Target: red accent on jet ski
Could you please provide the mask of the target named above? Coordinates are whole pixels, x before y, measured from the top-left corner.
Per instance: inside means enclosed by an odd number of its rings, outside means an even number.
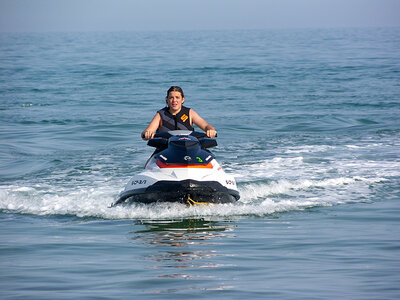
[[[156,163],[160,168],[205,168],[212,169],[213,167],[211,163],[211,162],[206,165],[202,164],[187,164],[189,165],[183,164],[166,164],[163,162],[159,160],[157,160]]]

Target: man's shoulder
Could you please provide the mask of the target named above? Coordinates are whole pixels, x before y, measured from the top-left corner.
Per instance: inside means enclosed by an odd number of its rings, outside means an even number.
[[[181,111],[188,112],[192,111],[193,110],[189,107],[183,106],[182,107]]]
[[[158,110],[157,113],[161,114],[166,112],[168,109],[168,107],[164,107],[164,108]]]

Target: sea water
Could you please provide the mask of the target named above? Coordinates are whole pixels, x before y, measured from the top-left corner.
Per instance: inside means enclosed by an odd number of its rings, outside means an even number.
[[[78,298],[117,299],[346,299],[399,299],[400,290],[400,28],[286,30],[74,33],[1,33],[0,41],[0,298],[5,299],[74,299]],[[164,104],[166,90],[172,85],[182,86],[186,97],[185,103],[218,129],[218,146],[213,151],[226,172],[235,176],[241,196],[236,204],[188,207],[178,204],[139,205],[110,207],[131,176],[140,171],[152,151],[140,137],[140,133]]]

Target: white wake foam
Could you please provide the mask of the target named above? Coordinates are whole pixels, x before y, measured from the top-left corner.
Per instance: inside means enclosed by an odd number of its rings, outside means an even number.
[[[240,188],[241,200],[234,204],[224,204],[205,206],[188,207],[180,204],[166,204],[119,206],[110,208],[110,204],[114,202],[118,191],[113,187],[93,187],[73,189],[39,186],[3,186],[0,190],[0,208],[4,211],[15,213],[42,215],[74,215],[80,217],[96,217],[108,219],[156,219],[216,216],[264,215],[287,211],[300,210],[310,207],[335,205],[350,202],[365,200],[365,196],[360,198],[360,194],[366,195],[370,192],[368,185],[378,182],[382,179],[350,178],[338,178],[319,181],[307,180],[260,182],[241,184]],[[358,196],[354,197],[355,192]]]
[[[74,180],[74,178],[68,178],[63,181],[59,178],[50,178],[39,183],[34,180],[0,186],[0,209],[5,212],[41,215],[72,215],[80,217],[96,217],[108,219],[156,219],[216,216],[264,215],[321,206],[330,206],[348,203],[373,201],[374,187],[392,179],[400,177],[400,161],[381,161],[366,159],[353,160],[350,153],[339,159],[332,159],[336,156],[310,155],[305,157],[300,155],[314,151],[329,151],[333,148],[329,146],[312,147],[307,146],[287,149],[287,153],[267,159],[250,163],[232,163],[226,170],[237,178],[241,199],[235,204],[189,207],[178,204],[139,205],[110,207],[129,178],[112,178],[102,175],[100,171],[94,172]],[[358,149],[354,146],[346,145],[347,150]],[[54,184],[49,183],[53,179]]]

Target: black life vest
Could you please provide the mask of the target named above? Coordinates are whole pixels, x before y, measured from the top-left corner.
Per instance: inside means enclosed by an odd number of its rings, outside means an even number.
[[[190,108],[183,106],[182,107],[180,111],[180,112],[175,115],[172,115],[169,111],[168,107],[166,107],[158,111],[161,117],[162,121],[162,126],[156,131],[159,132],[166,132],[172,130],[188,130],[193,131],[194,129],[192,125],[190,123]]]

